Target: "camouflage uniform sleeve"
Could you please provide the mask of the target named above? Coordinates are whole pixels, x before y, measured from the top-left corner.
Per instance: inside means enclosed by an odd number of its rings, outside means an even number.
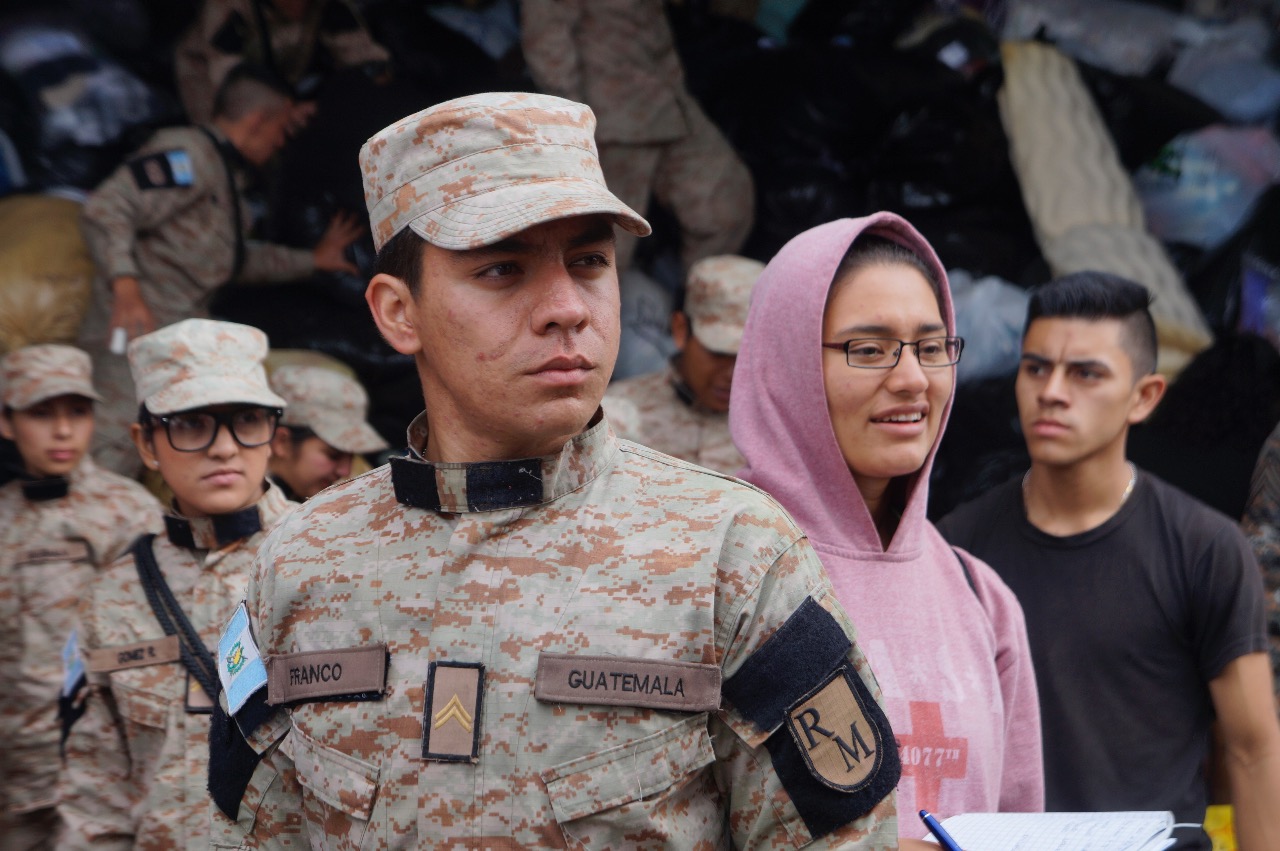
[[[195,180],[191,185],[170,187],[162,190],[145,192],[140,189],[130,164],[132,158],[112,173],[88,198],[81,213],[81,230],[99,271],[108,281],[119,276],[139,276],[140,272],[135,256],[136,237],[138,233],[155,227],[189,205],[199,203],[209,192],[209,188],[199,182],[200,169],[192,169]]]
[[[367,63],[387,63],[390,58],[388,51],[373,39],[358,11],[344,0],[330,0],[325,9],[320,24],[319,39],[338,66],[350,67],[363,65]]]
[[[240,275],[241,280],[248,282],[283,282],[296,280],[308,277],[315,269],[311,250],[293,248],[281,245],[256,241],[247,241],[245,247],[245,263]]]
[[[289,723],[286,710],[278,709],[270,718],[248,734],[246,740],[263,758],[254,770],[244,797],[245,801],[257,801],[254,814],[245,814],[247,806],[242,803],[241,819],[252,818],[252,826],[246,833],[243,847],[247,849],[292,849],[309,847],[302,821],[302,792],[297,780],[288,737]],[[269,535],[259,550],[255,567],[246,595],[246,606],[253,632],[264,655],[270,652],[263,642],[272,631],[271,610],[274,570],[273,544],[281,530],[282,523]]]
[[[1276,681],[1277,704],[1280,708],[1280,601],[1276,598],[1280,591],[1280,426],[1268,438],[1255,465],[1250,496],[1241,525],[1261,568],[1265,591],[1266,616],[1272,666]]]
[[[580,53],[575,37],[575,32],[581,13],[581,0],[521,0],[522,46],[526,61],[534,81],[543,92],[579,102],[585,101],[585,88],[582,74]]]
[[[900,771],[893,735],[883,712],[879,687],[812,548],[803,538],[781,553],[754,588],[736,588],[736,594],[721,593],[721,603],[733,614],[722,622],[727,630],[722,708],[712,723],[719,782],[730,800],[728,822],[735,848],[845,848],[872,849],[897,848],[896,787]]]
[[[73,726],[65,745],[64,766],[59,779],[58,811],[66,827],[59,848],[65,851],[116,849],[122,851],[132,850],[135,828],[131,813],[136,803],[133,785],[129,782],[131,765],[119,716],[105,675],[88,674],[89,688],[84,713]],[[79,610],[79,641],[81,649],[97,647],[94,594],[90,591],[83,597]]]

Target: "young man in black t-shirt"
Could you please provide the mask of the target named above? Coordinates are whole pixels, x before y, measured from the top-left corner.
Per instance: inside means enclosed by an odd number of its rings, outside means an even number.
[[[1150,414],[1164,393],[1165,379],[1154,372],[1157,342],[1144,287],[1104,273],[1078,273],[1043,286],[1031,295],[1016,389],[1020,418],[1032,463],[1028,473],[955,510],[937,526],[950,541],[988,562],[1017,594],[1025,613],[1040,695],[1046,776],[1047,810],[1173,810],[1180,822],[1201,822],[1209,795],[1204,768],[1213,720],[1219,721],[1241,851],[1280,847],[1280,730],[1272,704],[1260,575],[1248,545],[1233,522],[1124,460],[1127,431]],[[1180,848],[1209,848],[1201,831],[1181,831]]]

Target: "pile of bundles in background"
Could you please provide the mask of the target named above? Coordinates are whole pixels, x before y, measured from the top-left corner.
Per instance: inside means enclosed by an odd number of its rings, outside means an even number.
[[[947,479],[1001,475],[1019,444],[1009,395],[1027,286],[1080,268],[1103,268],[1136,279],[1155,292],[1161,370],[1172,377],[1220,335],[1244,329],[1280,341],[1279,145],[1280,72],[1274,60],[1277,5],[1267,0],[1175,4],[1124,0],[1016,0],[957,3],[938,0],[682,0],[667,7],[690,89],[749,166],[757,187],[756,226],[741,253],[765,261],[792,236],[817,223],[887,208],[906,216],[927,236],[953,274],[961,332],[967,340],[955,417],[938,466],[940,507],[948,503]],[[47,192],[87,191],[154,127],[183,120],[173,84],[171,50],[199,9],[199,0],[63,0],[62,4],[22,3],[0,15],[0,194],[0,215],[23,221],[26,227],[0,230],[0,315],[21,301],[30,314],[55,313],[45,333],[66,340],[80,296],[49,298],[50,288],[84,286],[64,266],[83,253],[73,245],[46,253],[47,271],[7,260],[31,256],[32,230],[66,229],[67,211],[12,212]],[[272,170],[257,197],[265,239],[310,245],[337,208],[364,213],[355,154],[362,140],[391,120],[433,102],[471,92],[533,87],[521,59],[516,1],[434,3],[415,0],[352,2],[392,57],[393,82],[375,87],[362,75],[335,73],[314,92],[318,113]],[[319,275],[312,281],[248,292],[229,286],[216,298],[215,313],[264,328],[278,346],[321,350],[351,365],[371,392],[373,421],[391,438],[417,405],[412,367],[378,340],[359,295],[373,263],[370,243],[355,250],[362,276]],[[683,281],[669,211],[650,210],[658,235],[642,243],[634,271],[670,295]],[[658,337],[665,333],[666,309],[632,305],[627,308]]]

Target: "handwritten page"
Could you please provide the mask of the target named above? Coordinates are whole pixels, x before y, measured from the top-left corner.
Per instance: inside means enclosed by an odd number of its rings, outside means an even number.
[[[947,818],[942,824],[964,851],[1125,851],[1157,851],[1172,844],[1171,834],[1174,821],[1172,812],[1146,812],[1026,813],[968,813]]]

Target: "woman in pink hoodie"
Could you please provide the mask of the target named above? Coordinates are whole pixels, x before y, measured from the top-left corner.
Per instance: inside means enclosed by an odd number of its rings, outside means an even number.
[[[778,498],[807,533],[827,569],[841,605],[850,613],[883,691],[884,703],[898,742],[903,770],[898,790],[903,835],[920,835],[913,813],[922,808],[944,817],[964,812],[1043,810],[1043,775],[1037,694],[1021,608],[1010,590],[985,563],[951,548],[926,517],[929,475],[953,397],[956,363],[961,353],[946,274],[930,245],[904,220],[890,212],[818,226],[791,240],[770,262],[756,287],[735,372],[730,414],[730,433],[747,461],[741,476]]]

